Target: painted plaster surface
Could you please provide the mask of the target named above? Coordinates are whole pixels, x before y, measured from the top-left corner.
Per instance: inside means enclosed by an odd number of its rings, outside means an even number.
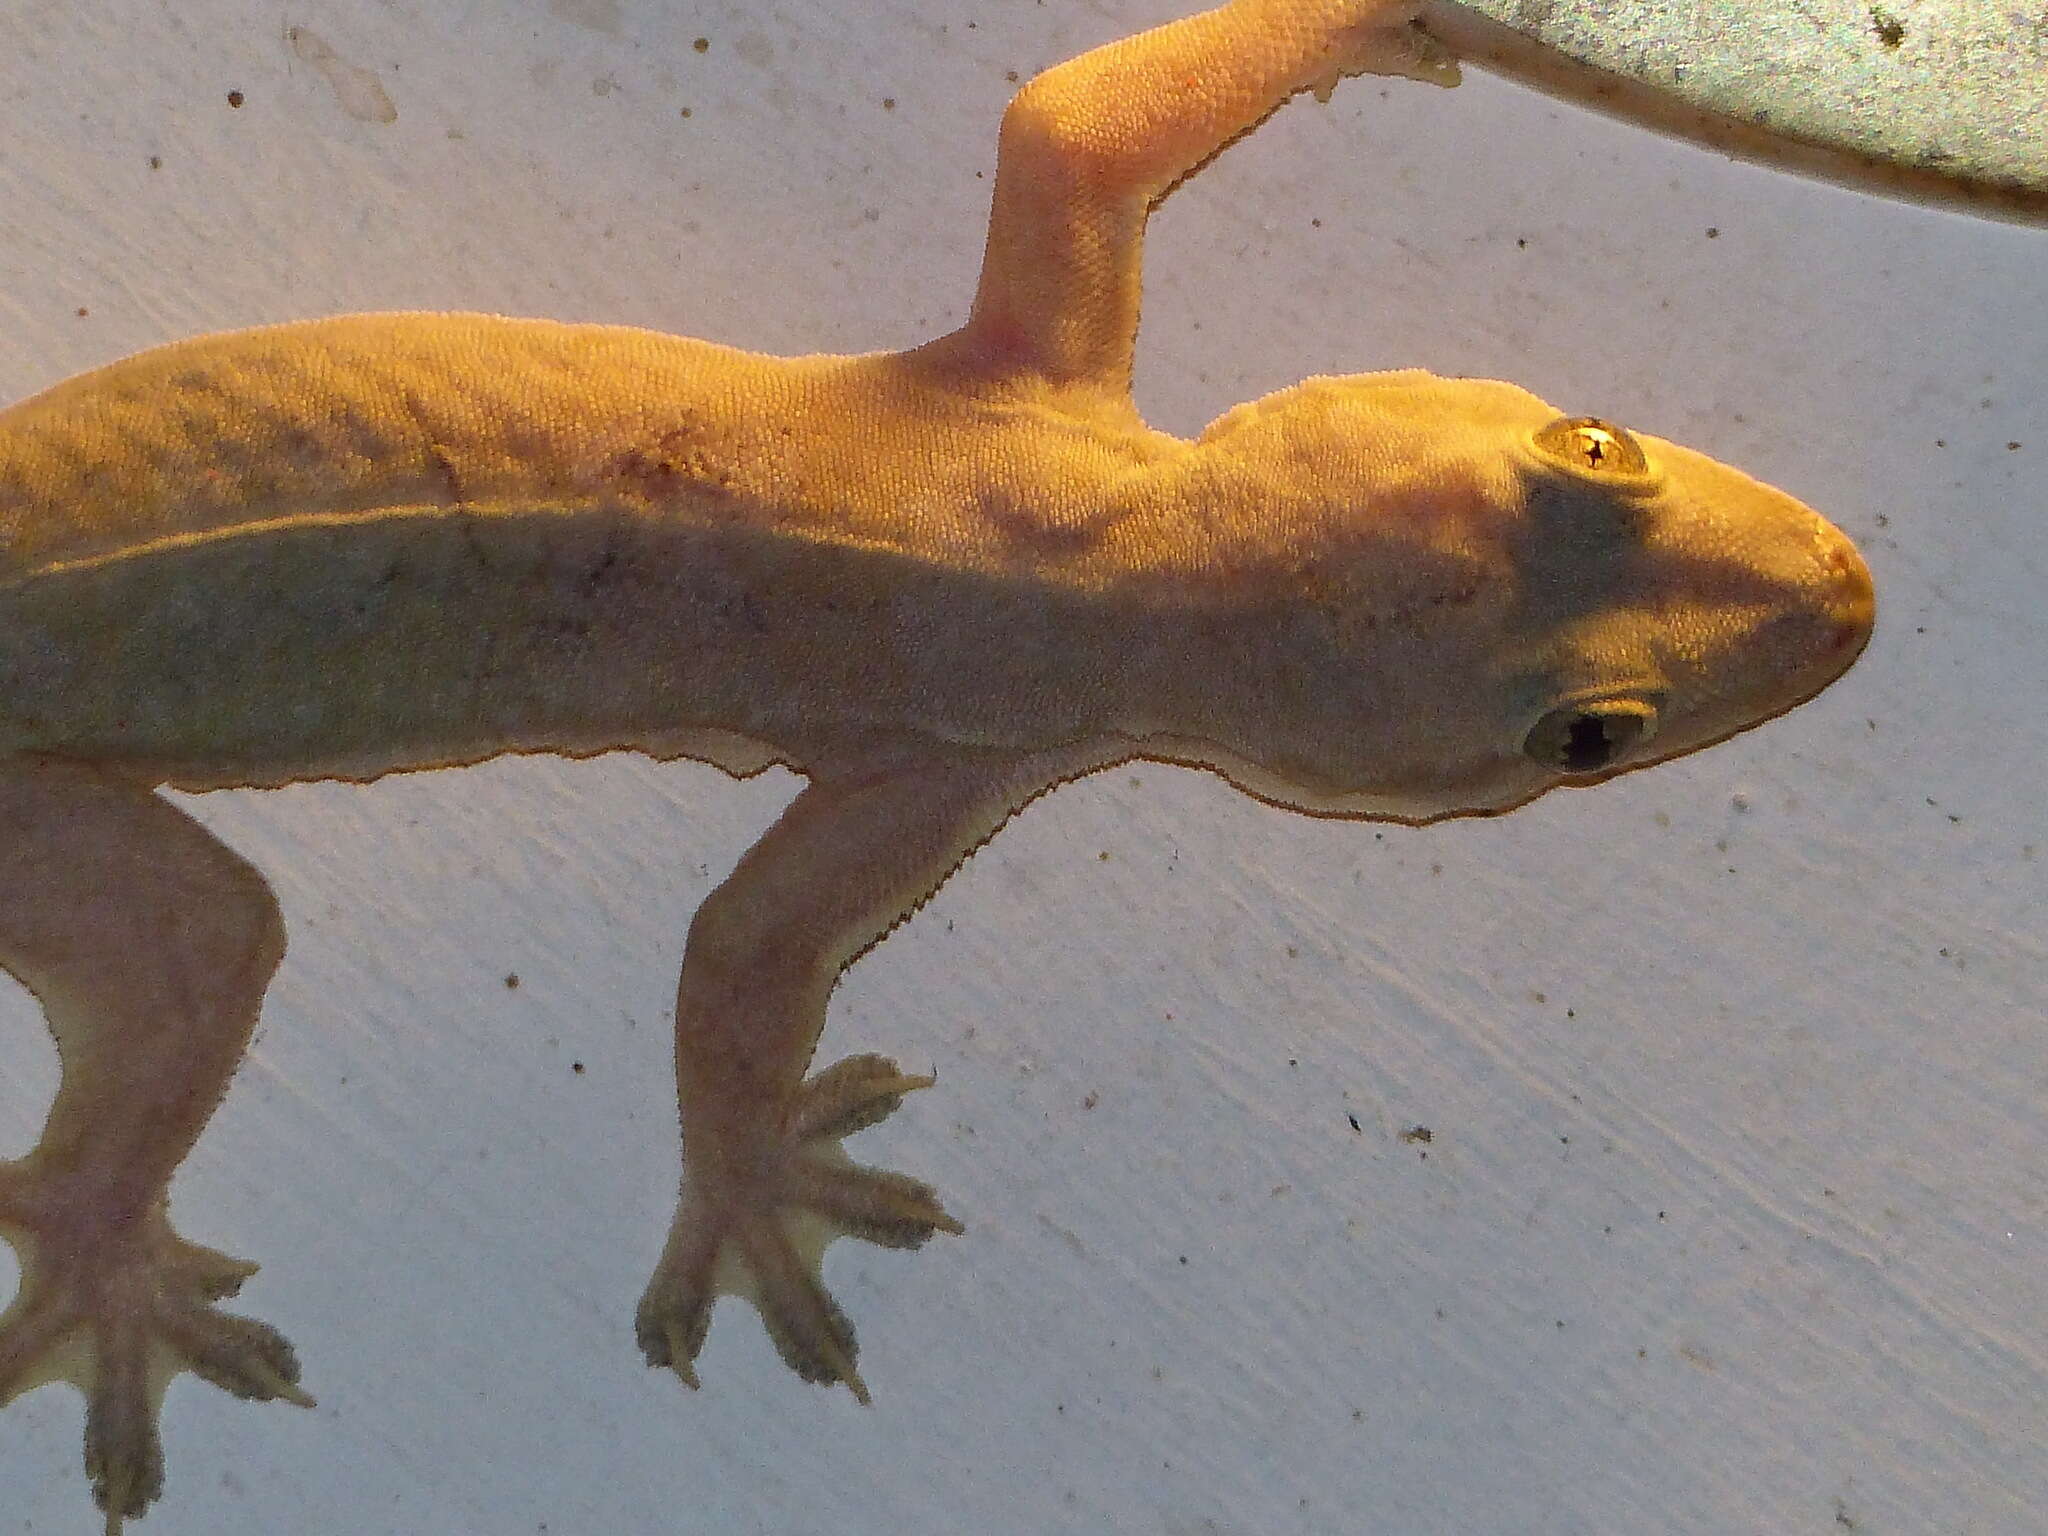
[[[2048,24],[2036,8],[1958,0],[1606,0],[1561,5],[1551,0],[1438,0],[1432,23],[1476,56],[1559,92],[1732,152],[1908,197],[1956,204],[1993,216],[2048,223]]]

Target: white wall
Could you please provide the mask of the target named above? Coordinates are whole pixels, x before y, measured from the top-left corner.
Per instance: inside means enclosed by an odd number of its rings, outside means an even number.
[[[141,1532],[1169,1532],[2029,1532],[2048,1496],[2048,934],[2048,681],[2048,238],[1751,171],[1476,77],[1459,93],[1353,81],[1328,109],[1296,104],[1180,192],[1156,220],[1140,389],[1154,420],[1177,431],[1305,373],[1413,365],[1496,376],[1691,443],[1795,491],[1859,537],[1880,583],[1881,629],[1856,671],[1812,706],[1710,753],[1499,819],[1415,831],[1290,818],[1192,773],[1141,766],[1066,789],[1033,807],[840,989],[824,1050],[885,1049],[942,1079],[855,1152],[935,1179],[971,1231],[911,1257],[841,1244],[827,1272],[861,1330],[872,1411],[788,1377],[743,1307],[725,1304],[692,1395],[639,1364],[630,1315],[669,1216],[675,1158],[666,1019],[686,919],[794,785],[636,759],[516,762],[377,784],[210,796],[197,811],[274,878],[293,936],[253,1057],[176,1190],[185,1232],[265,1264],[241,1303],[295,1339],[318,1411],[241,1404],[184,1377],[168,1401],[169,1494]],[[294,10],[210,0],[0,0],[0,399],[194,331],[362,308],[455,307],[642,323],[780,351],[909,344],[959,319],[978,258],[996,118],[1015,76],[1175,11],[1169,0],[1039,3],[348,0]],[[51,1388],[0,1414],[0,1532],[90,1532],[75,1395]],[[0,1152],[33,1140],[56,1070],[34,1010],[0,996]]]

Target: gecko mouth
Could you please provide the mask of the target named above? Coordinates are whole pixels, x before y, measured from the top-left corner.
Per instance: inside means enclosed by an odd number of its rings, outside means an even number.
[[[1819,631],[1806,644],[1812,659],[1795,678],[1796,695],[1792,703],[1803,702],[1844,672],[1864,650],[1873,632],[1876,608],[1874,585],[1867,565],[1851,541],[1837,529],[1823,521],[1819,559],[1824,575],[1817,610],[1794,621],[1812,625]]]
[[[1835,533],[1833,546],[1823,559],[1835,575],[1838,591],[1835,598],[1834,611],[1837,628],[1832,649],[1833,656],[1842,668],[1854,661],[1868,642],[1874,626],[1876,605],[1873,578],[1860,554],[1847,538]]]

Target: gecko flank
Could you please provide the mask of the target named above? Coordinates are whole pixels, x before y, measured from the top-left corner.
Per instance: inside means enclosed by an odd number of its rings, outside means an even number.
[[[1030,81],[1004,115],[984,270],[964,325],[901,354],[780,359],[638,330],[453,314],[364,315],[186,340],[67,381],[0,414],[0,962],[41,1000],[61,1055],[61,1083],[39,1144],[0,1168],[0,1230],[23,1260],[20,1289],[0,1321],[0,1401],[56,1379],[86,1396],[85,1464],[110,1533],[160,1494],[159,1412],[167,1382],[186,1370],[242,1396],[306,1402],[292,1348],[267,1325],[219,1310],[255,1269],[175,1232],[166,1190],[238,1066],[284,940],[262,876],[157,792],[368,778],[522,752],[690,755],[743,775],[782,762],[809,782],[694,917],[674,1018],[683,1150],[676,1215],[636,1319],[645,1357],[689,1382],[718,1295],[749,1297],[792,1368],[866,1399],[852,1328],[821,1284],[820,1252],[837,1235],[908,1247],[958,1227],[926,1185],[851,1161],[839,1144],[929,1081],[860,1055],[806,1077],[835,978],[1028,800],[1061,781],[1141,756],[1204,766],[1273,804],[1324,815],[1413,819],[1492,811],[1709,744],[1796,705],[1845,671],[1870,633],[1872,588],[1850,542],[1795,499],[1664,439],[1555,409],[1513,385],[1402,372],[1315,379],[1230,411],[1189,442],[1147,428],[1129,396],[1144,224],[1159,195],[1290,96],[1366,71],[1451,82],[1454,68],[1398,0],[1242,0],[1078,57]]]

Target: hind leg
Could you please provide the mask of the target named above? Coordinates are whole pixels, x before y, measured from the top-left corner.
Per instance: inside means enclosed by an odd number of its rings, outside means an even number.
[[[144,787],[83,766],[44,760],[0,761],[0,963],[39,998],[60,1052],[61,1084],[40,1141],[23,1160],[0,1163],[0,1234],[16,1247],[23,1269],[18,1293],[0,1319],[0,1404],[46,1381],[69,1380],[87,1399],[85,1462],[110,1533],[145,1508],[162,1487],[157,1415],[169,1379],[187,1369],[240,1396],[305,1402],[290,1345],[269,1327],[216,1309],[256,1267],[177,1237],[165,1216],[167,1186],[238,1066],[284,943],[280,916],[261,875],[182,812]]]

